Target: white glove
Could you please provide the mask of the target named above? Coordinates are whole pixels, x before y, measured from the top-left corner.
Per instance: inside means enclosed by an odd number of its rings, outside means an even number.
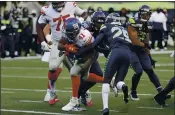
[[[42,42],[41,43],[41,49],[44,51],[50,51],[51,47],[44,41]]]
[[[79,19],[79,20],[81,24],[84,20],[81,16]]]
[[[1,26],[1,30],[5,30],[6,28],[5,24],[4,26]]]
[[[50,33],[49,35],[48,33],[45,37],[47,41],[47,42],[51,42],[52,40]]]
[[[169,56],[172,58],[175,56],[174,54],[175,52],[174,52]]]

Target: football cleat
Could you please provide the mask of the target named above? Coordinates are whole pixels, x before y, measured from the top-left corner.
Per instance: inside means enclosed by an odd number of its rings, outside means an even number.
[[[55,92],[51,92],[50,94],[50,98],[49,103],[50,105],[54,105],[55,103],[60,102],[60,99],[58,99],[56,93]]]
[[[128,86],[126,86],[125,83],[122,87],[122,89],[124,96],[124,101],[126,105],[129,101],[128,90]]]
[[[130,94],[130,96],[133,101],[137,101],[140,100],[138,96],[137,95],[137,91],[131,91]]]
[[[109,115],[109,110],[110,109],[106,108],[102,111],[102,114],[100,115]]]
[[[47,92],[44,98],[44,102],[49,102],[50,98],[50,92]]]
[[[154,99],[157,103],[163,107],[165,106],[165,97],[163,97],[159,92],[154,98]]]
[[[78,98],[74,98],[70,99],[70,102],[66,105],[63,107],[62,108],[63,111],[84,111],[82,110],[84,109],[80,108],[78,100]]]
[[[93,105],[92,98],[90,93],[85,93],[83,96],[82,94],[80,100],[81,102],[84,106],[88,106],[89,107]]]
[[[115,77],[113,77],[111,81],[110,86],[112,89],[116,98],[118,95],[118,91],[115,84]]]

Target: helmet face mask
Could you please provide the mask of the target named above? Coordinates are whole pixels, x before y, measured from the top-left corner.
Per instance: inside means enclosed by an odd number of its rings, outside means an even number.
[[[123,25],[121,23],[121,19],[122,19],[118,13],[112,13],[108,15],[105,21],[105,23],[110,23],[119,25]]]
[[[63,2],[59,2],[56,1],[52,2],[52,6],[54,10],[55,9],[57,12],[61,12],[65,5],[65,2],[61,1]]]
[[[81,24],[78,19],[74,18],[69,18],[69,20],[68,18],[64,24],[66,24],[64,26],[65,30],[65,34],[68,40],[68,41],[73,42],[79,33],[81,28]]]
[[[144,22],[148,21],[151,15],[151,8],[148,6],[144,5],[140,7],[139,12],[139,18],[142,19],[140,20]]]
[[[104,25],[105,21],[105,17],[106,18],[105,14],[101,11],[96,11],[98,12],[94,12],[91,19],[93,19],[90,21],[92,21],[94,29],[97,31],[99,31],[103,23]]]

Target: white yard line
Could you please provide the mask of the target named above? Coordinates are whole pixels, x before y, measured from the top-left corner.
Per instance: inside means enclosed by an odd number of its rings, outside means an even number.
[[[22,89],[8,88],[1,88],[1,90],[8,91],[23,91],[36,92],[45,92],[48,90],[40,89]],[[67,90],[56,90],[57,92],[68,93],[72,92],[73,91]],[[146,93],[148,94],[142,93],[144,94],[139,94],[137,95],[144,96],[153,96],[156,94],[152,94]],[[96,92],[92,91],[89,93],[96,94],[101,94],[101,92]],[[113,94],[112,90],[111,93],[112,94]],[[124,93],[120,93],[118,94],[122,94]],[[174,96],[173,94],[172,96]]]
[[[16,110],[6,109],[2,109],[0,110],[4,112],[8,112],[21,113],[27,113],[36,114],[49,115],[83,115],[81,114],[74,114],[60,113],[46,112],[39,111],[35,111],[21,110]]]
[[[138,107],[136,108],[143,109],[148,109],[159,110],[164,108],[152,107]]]
[[[27,100],[18,100],[18,102],[27,103],[43,103],[45,101],[39,101]]]
[[[1,91],[2,95],[3,94],[15,93],[16,92],[11,92]]]

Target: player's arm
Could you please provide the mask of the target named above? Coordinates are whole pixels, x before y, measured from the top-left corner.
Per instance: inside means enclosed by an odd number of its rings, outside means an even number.
[[[51,45],[52,43],[51,35],[50,32],[51,34],[50,24],[47,24],[44,28],[43,30],[45,38],[46,38],[48,44]]]
[[[131,41],[133,45],[140,46],[141,47],[145,47],[144,43],[140,42],[139,37],[138,39],[138,34],[135,28],[130,25],[128,27],[128,34]]]
[[[80,17],[79,21],[80,19],[82,23],[85,19],[86,21],[86,19],[88,16],[87,12],[78,7],[78,6],[74,1],[73,4],[75,8],[75,15]]]
[[[97,46],[98,46],[98,45],[103,38],[104,38],[105,35],[102,31],[97,37],[95,41],[91,44],[86,47],[81,49],[75,54],[77,58],[78,57],[82,57],[80,56],[83,55],[87,52],[93,49]]]
[[[58,50],[65,51],[69,53],[75,53],[79,50],[78,49],[75,44],[70,44],[64,39],[66,38],[61,38],[63,39],[59,40]]]

